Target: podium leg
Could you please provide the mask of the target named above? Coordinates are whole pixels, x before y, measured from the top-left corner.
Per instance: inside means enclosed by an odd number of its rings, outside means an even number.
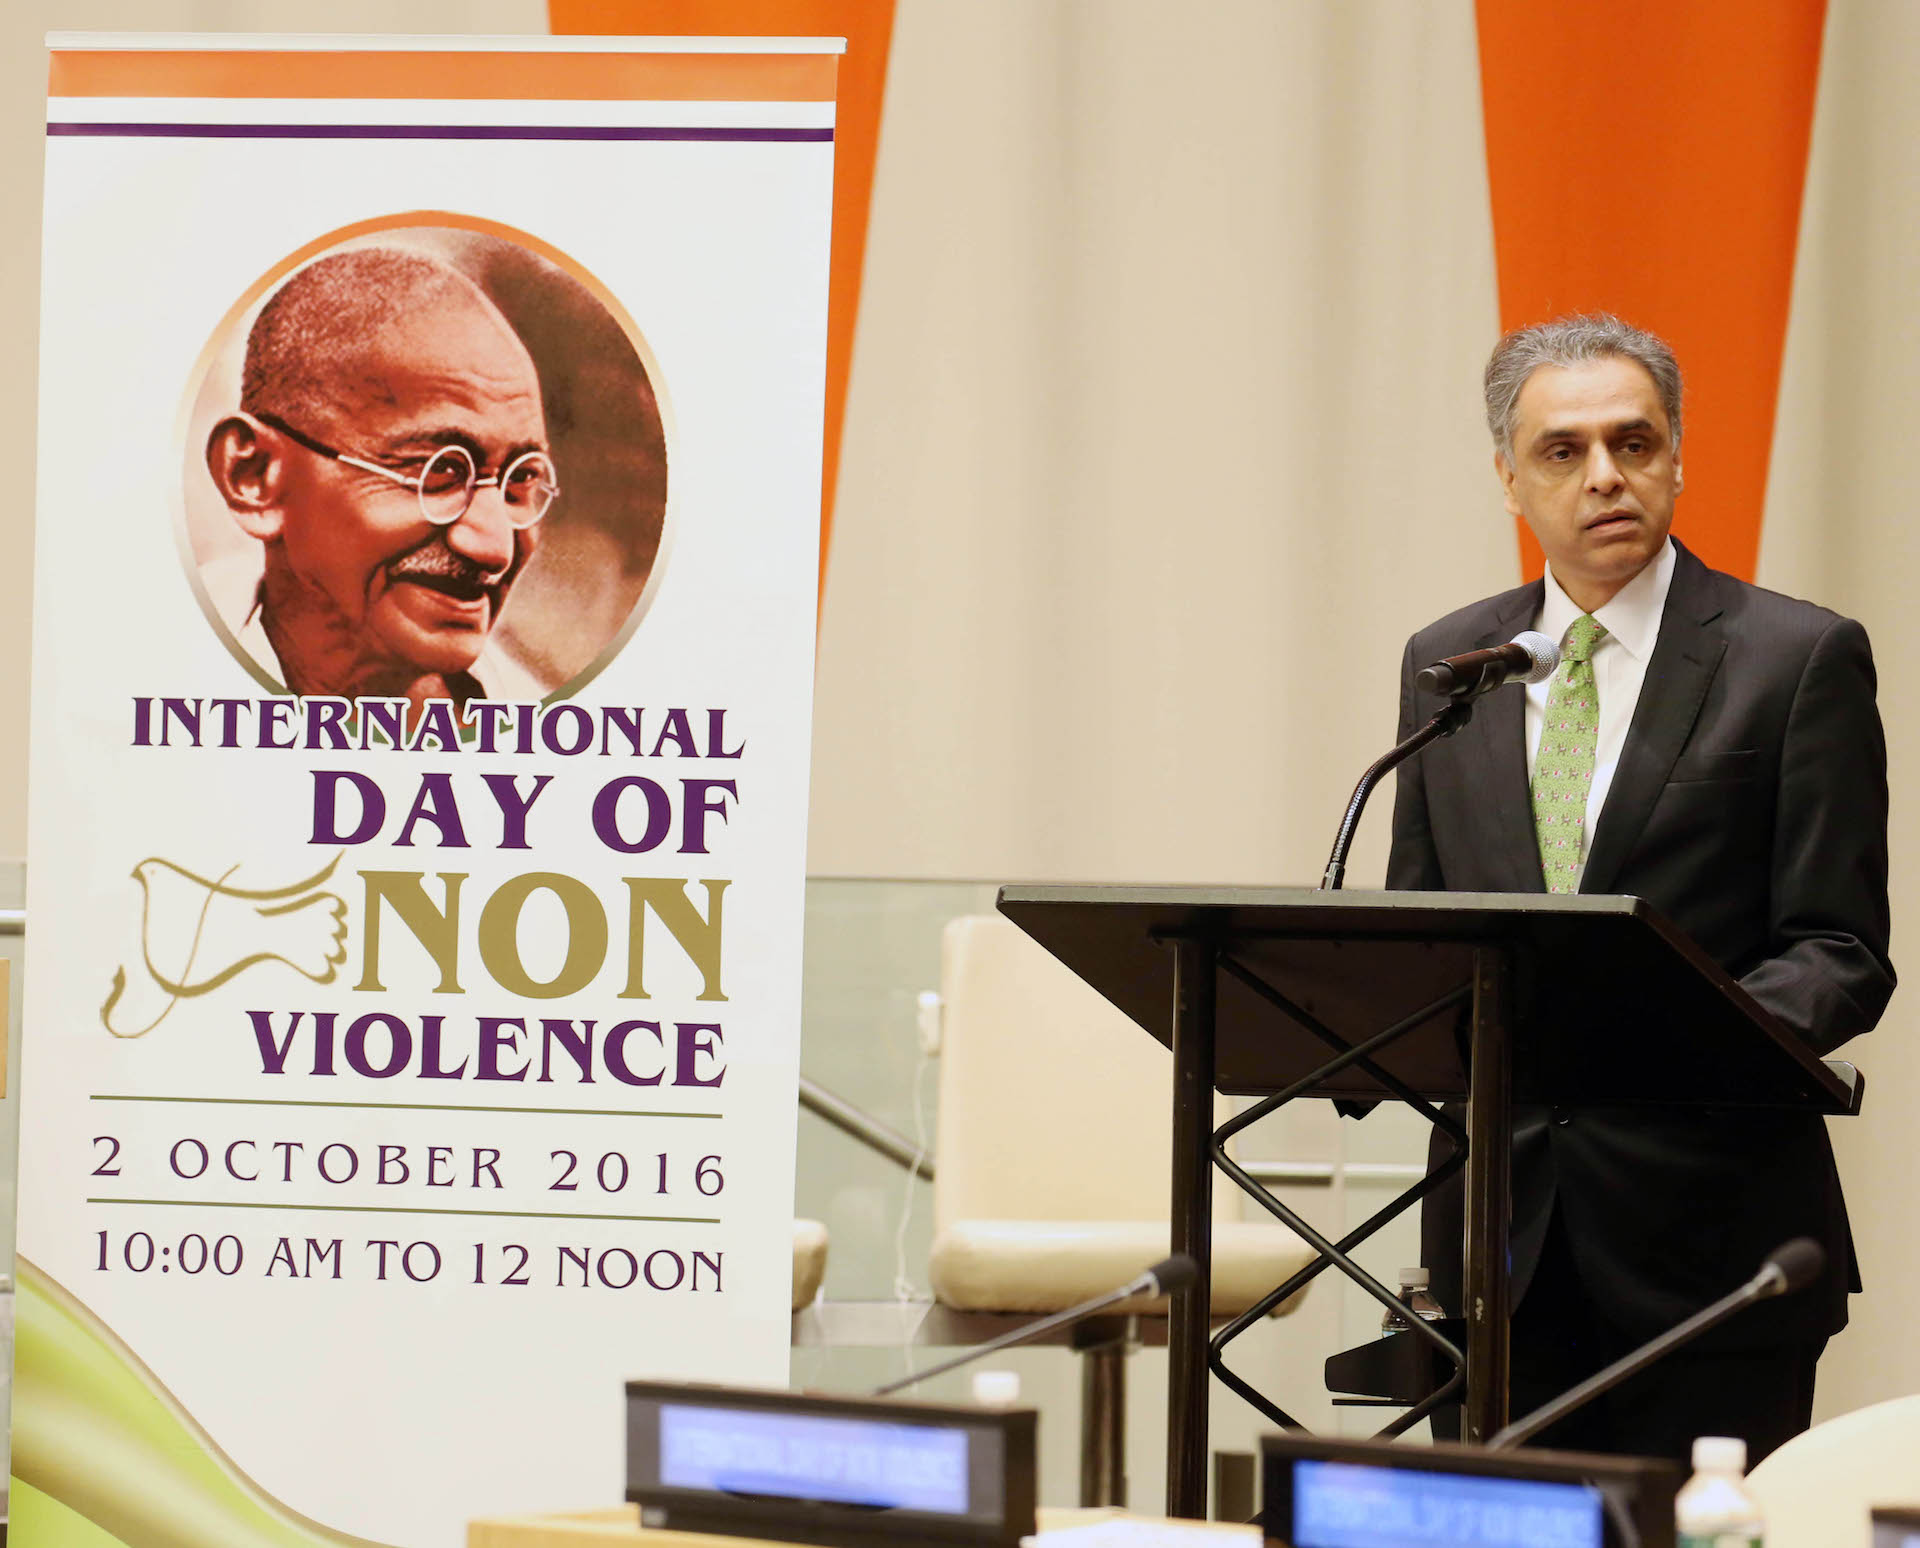
[[[1512,966],[1504,948],[1484,946],[1476,950],[1471,1029],[1465,1207],[1464,1315],[1467,1325],[1467,1381],[1462,1438],[1469,1444],[1483,1444],[1508,1422],[1510,1329],[1509,1272],[1512,1137],[1510,1000]]]
[[[1216,946],[1208,940],[1183,938],[1175,940],[1175,1005],[1172,1035],[1173,1063],[1172,1164],[1170,1207],[1172,1251],[1189,1255],[1199,1268],[1196,1282],[1170,1297],[1168,1336],[1169,1366],[1167,1516],[1206,1519],[1207,1495],[1210,1277],[1212,1169],[1210,1155],[1215,1065]]]

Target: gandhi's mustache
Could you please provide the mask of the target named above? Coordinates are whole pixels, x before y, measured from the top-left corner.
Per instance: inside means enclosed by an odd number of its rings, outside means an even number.
[[[452,550],[442,539],[436,538],[388,563],[385,572],[388,584],[407,583],[422,585],[461,600],[474,601],[488,596],[508,578],[512,567],[497,569],[482,566]]]

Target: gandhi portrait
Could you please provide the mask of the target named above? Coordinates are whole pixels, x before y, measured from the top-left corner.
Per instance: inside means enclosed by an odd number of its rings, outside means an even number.
[[[603,281],[527,232],[456,225],[445,221],[355,230],[263,279],[217,328],[188,387],[182,458],[181,555],[207,620],[251,676],[275,691],[365,699],[536,701],[576,690],[621,652],[653,597],[668,544],[666,419],[646,338]]]
[[[466,699],[512,691],[512,667],[490,660],[490,639],[518,581],[540,547],[541,523],[562,493],[548,443],[538,372],[523,342],[477,284],[450,265],[415,251],[369,247],[332,254],[299,270],[262,306],[248,334],[238,407],[212,427],[205,449],[208,472],[238,527],[262,548],[262,568],[252,596],[238,598],[238,632],[261,635],[289,690],[299,694]]]

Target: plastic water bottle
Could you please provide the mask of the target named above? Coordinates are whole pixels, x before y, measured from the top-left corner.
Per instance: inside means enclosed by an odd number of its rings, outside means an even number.
[[[988,1369],[976,1372],[972,1378],[971,1386],[973,1401],[978,1406],[990,1408],[1009,1408],[1018,1404],[1020,1396],[1020,1377],[1017,1371]]]
[[[1693,1476],[1676,1497],[1676,1548],[1763,1548],[1764,1522],[1762,1509],[1745,1483],[1746,1445],[1743,1439],[1726,1437],[1699,1437],[1692,1447]]]
[[[1398,1277],[1400,1305],[1389,1309],[1383,1317],[1381,1328],[1383,1335],[1411,1330],[1412,1318],[1430,1322],[1442,1320],[1444,1311],[1431,1293],[1429,1269],[1422,1267],[1400,1269]]]

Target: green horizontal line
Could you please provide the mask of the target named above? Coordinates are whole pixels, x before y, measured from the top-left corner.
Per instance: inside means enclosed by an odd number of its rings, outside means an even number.
[[[721,1224],[719,1217],[687,1217],[419,1207],[190,1200],[88,1197],[86,1203],[218,1209],[254,1209],[414,1215],[462,1216],[651,1223]]]
[[[173,1103],[353,1109],[496,1113],[517,1113],[568,1116],[607,1116],[611,1117],[716,1119],[724,1115],[716,1113],[657,1110],[615,1110],[445,1104],[366,1102],[291,1099],[260,1099],[128,1094],[95,1094],[89,1100],[106,1102]]]

